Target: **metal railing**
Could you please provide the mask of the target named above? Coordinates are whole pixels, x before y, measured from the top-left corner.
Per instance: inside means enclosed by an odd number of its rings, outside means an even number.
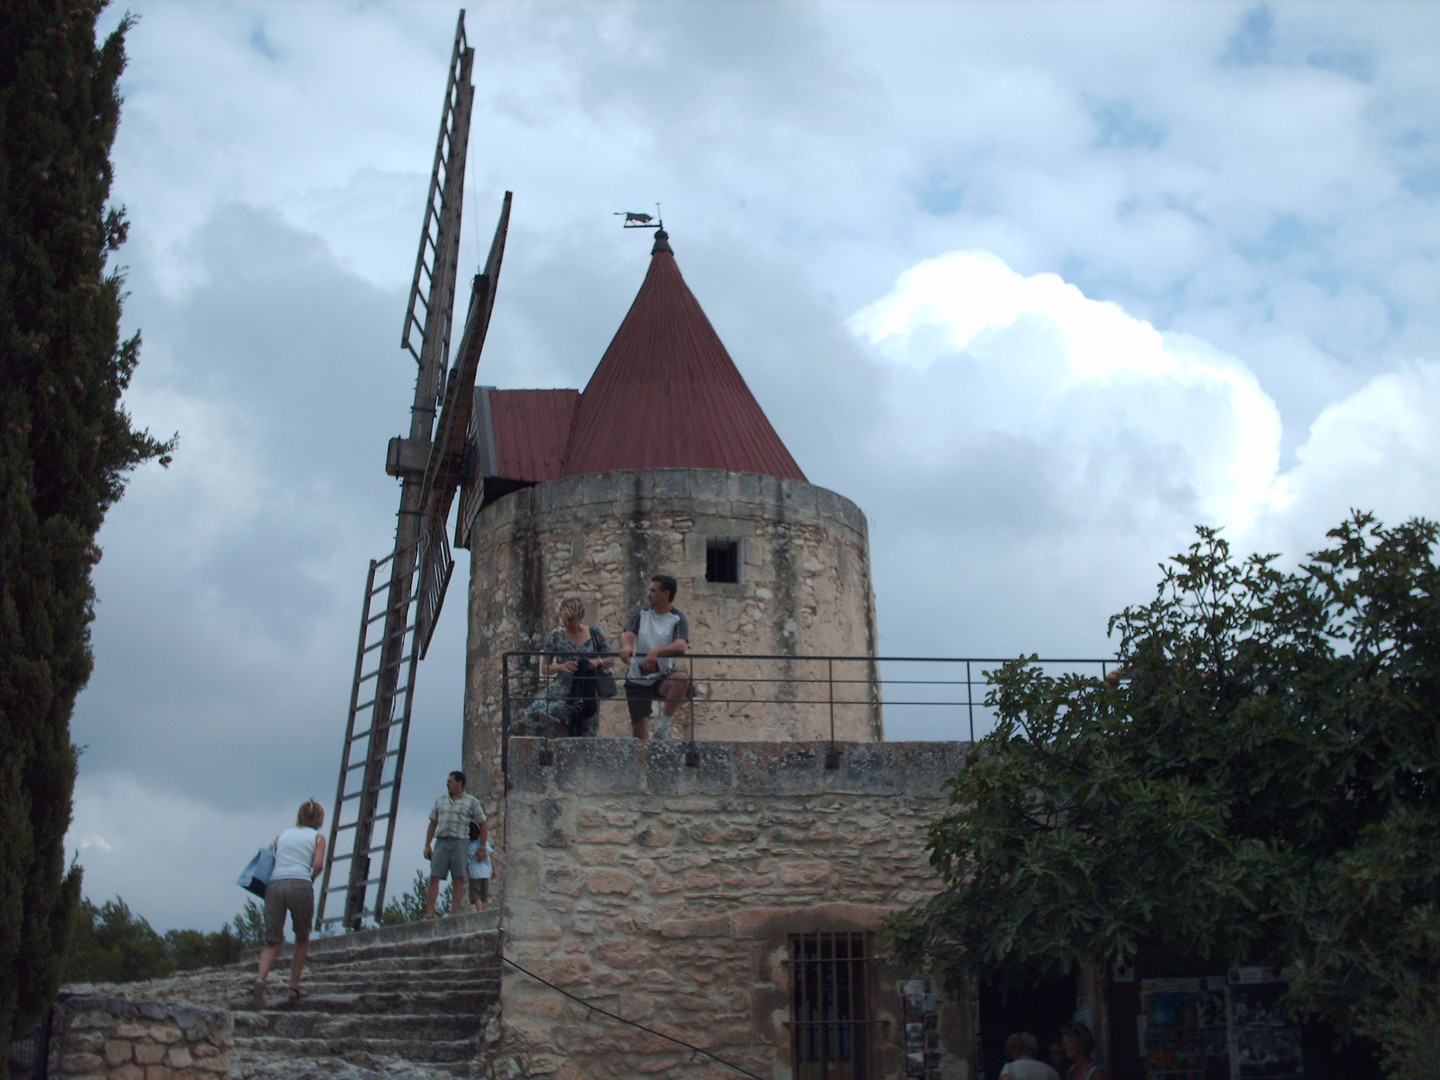
[[[676,714],[677,735],[691,743],[743,738],[737,731],[755,731],[750,737],[768,741],[789,732],[802,732],[811,740],[836,742],[874,740],[882,729],[888,741],[952,741],[967,734],[971,742],[994,727],[994,710],[985,702],[992,685],[991,672],[1014,658],[974,657],[897,657],[687,653],[677,659],[676,668],[688,674],[696,693]],[[507,739],[530,703],[542,699],[551,680],[538,675],[538,660],[552,652],[516,650],[502,656],[502,767],[508,766]],[[1080,673],[1102,678],[1117,663],[1114,659],[1042,658],[1027,661],[1048,674]],[[615,699],[624,714],[623,668],[618,661],[612,667],[622,685]],[[594,653],[581,652],[557,658],[593,659]]]

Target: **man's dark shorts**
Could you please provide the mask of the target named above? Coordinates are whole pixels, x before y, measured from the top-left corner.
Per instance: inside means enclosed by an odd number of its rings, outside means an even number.
[[[634,683],[628,680],[624,682],[625,693],[631,722],[634,725],[646,720],[650,717],[652,709],[651,703],[661,699],[661,685],[672,675],[668,675],[664,678],[651,683]],[[691,683],[687,691],[687,697],[693,697],[695,684]]]

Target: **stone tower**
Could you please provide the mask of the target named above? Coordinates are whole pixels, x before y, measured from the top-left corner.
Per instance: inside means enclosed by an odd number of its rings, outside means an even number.
[[[866,520],[858,508],[842,496],[809,484],[761,409],[686,283],[663,230],[656,233],[649,269],[639,292],[584,391],[478,389],[476,408],[479,454],[474,481],[462,495],[458,542],[472,551],[463,760],[477,794],[499,793],[504,668],[509,668],[511,694],[534,687],[534,665],[503,654],[536,648],[558,621],[558,602],[575,595],[586,604],[586,622],[602,627],[615,647],[652,574],[672,574],[680,588],[675,603],[691,622],[689,667],[700,694],[679,719],[682,734],[704,741],[881,741],[884,731],[871,664],[830,658],[874,656],[877,643]],[[621,699],[602,707],[601,736],[630,735]],[[768,659],[724,659],[733,653]]]

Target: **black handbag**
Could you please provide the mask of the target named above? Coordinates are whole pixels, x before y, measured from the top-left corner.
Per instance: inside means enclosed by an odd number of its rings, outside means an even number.
[[[596,665],[593,676],[596,696],[600,698],[612,698],[616,696],[618,689],[616,678],[609,668]],[[598,654],[602,652],[601,645],[595,628],[591,627],[591,641],[594,651]]]

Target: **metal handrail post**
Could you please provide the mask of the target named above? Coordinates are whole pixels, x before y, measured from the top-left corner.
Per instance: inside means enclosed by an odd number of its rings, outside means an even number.
[[[965,660],[966,674],[967,706],[969,721],[970,742],[973,744],[975,740],[974,715],[973,710],[973,681],[971,665],[971,661]]]
[[[687,655],[686,658],[689,680],[687,692],[687,701],[681,705],[688,704],[689,718],[689,739],[686,751],[685,761],[686,767],[699,768],[699,753],[695,737],[696,725],[697,694],[694,670],[694,658]]]

